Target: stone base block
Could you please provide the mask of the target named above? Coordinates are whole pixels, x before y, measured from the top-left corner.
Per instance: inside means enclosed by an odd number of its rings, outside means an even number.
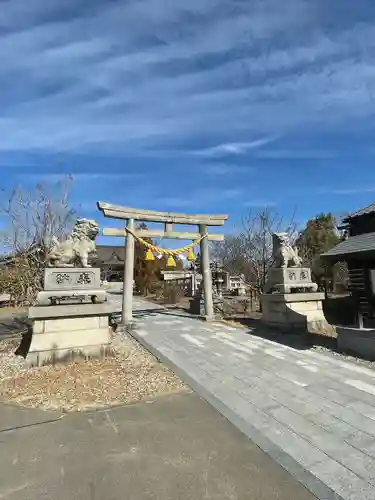
[[[107,292],[103,289],[94,289],[92,290],[77,290],[47,291],[43,291],[39,292],[36,301],[38,305],[55,305],[63,303],[63,304],[68,306],[69,302],[80,300],[82,302],[87,302],[95,304],[99,303],[103,303],[107,301]]]
[[[111,330],[109,319],[112,309],[105,304],[93,305],[77,305],[35,307],[29,309],[29,316],[33,319],[32,336],[29,350],[26,360],[32,365],[39,365],[71,360],[78,357],[90,358],[95,357],[102,357],[110,352]]]
[[[29,352],[38,351],[43,351],[55,349],[61,349],[80,348],[85,346],[98,345],[104,345],[109,343],[110,339],[110,334],[108,326],[107,328],[99,328],[87,330],[83,329],[69,329],[36,334],[34,330]]]
[[[324,293],[294,293],[290,294],[263,294],[261,298],[262,310],[262,320],[266,325],[289,330],[308,331],[312,333],[316,333],[328,335],[332,335],[334,327],[327,322],[323,312],[322,301],[324,298]]]
[[[340,351],[352,353],[372,361],[375,361],[375,329],[367,329],[363,328],[336,326],[337,336],[337,346]]]
[[[44,306],[34,306],[29,308],[28,315],[29,319],[55,318],[76,317],[99,316],[108,316],[117,310],[114,305],[107,303],[102,304],[72,304],[66,305]]]
[[[84,348],[66,349],[54,349],[43,351],[29,352],[26,359],[27,364],[31,367],[35,366],[54,365],[60,363],[70,363],[82,359],[88,360],[91,359],[102,359],[115,355],[112,347],[108,345],[103,345],[101,346],[85,346]]]

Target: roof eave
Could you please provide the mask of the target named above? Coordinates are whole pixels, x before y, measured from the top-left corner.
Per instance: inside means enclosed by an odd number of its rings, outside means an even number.
[[[321,257],[324,259],[337,262],[342,261],[347,261],[352,259],[353,258],[366,257],[372,254],[373,256],[375,253],[375,249],[373,250],[366,249],[364,250],[360,250],[351,252],[336,254],[321,254]]]
[[[375,210],[373,209],[371,210],[367,211],[369,212],[358,213],[359,211],[349,215],[343,219],[342,218],[342,223],[349,223],[353,220],[363,217],[374,217],[375,215]]]
[[[349,254],[321,254],[321,256],[319,256],[325,260],[333,261],[337,262],[347,260],[346,258],[347,258]]]

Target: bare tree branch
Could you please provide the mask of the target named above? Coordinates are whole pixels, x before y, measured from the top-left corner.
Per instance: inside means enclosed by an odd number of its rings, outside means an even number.
[[[13,305],[32,303],[42,285],[43,271],[46,265],[46,257],[55,240],[62,239],[72,225],[74,218],[74,210],[70,207],[69,192],[71,177],[66,177],[56,184],[50,185],[38,184],[32,189],[27,189],[20,187],[13,188],[10,193],[2,190],[3,200],[0,206],[0,214],[5,220],[7,224],[5,229],[0,234],[0,244],[6,251],[10,258],[6,266],[2,266],[0,273],[0,291],[11,294]]]
[[[226,238],[225,242],[214,246],[214,255],[216,260],[220,261],[229,272],[233,274],[243,274],[247,282],[251,283],[257,291],[261,291],[264,286],[267,273],[269,268],[272,264],[272,234],[276,232],[287,232],[293,242],[296,238],[297,234],[297,229],[294,213],[290,220],[286,221],[283,216],[272,208],[266,207],[256,211],[251,211],[244,217],[241,232]]]

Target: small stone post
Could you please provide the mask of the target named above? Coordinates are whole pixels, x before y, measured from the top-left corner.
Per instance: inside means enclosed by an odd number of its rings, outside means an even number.
[[[122,325],[127,325],[131,324],[133,320],[132,311],[133,286],[134,274],[134,252],[135,254],[134,236],[128,232],[126,237],[125,250],[124,277],[123,289],[122,304]],[[127,228],[134,233],[135,227],[134,219],[128,219]]]
[[[357,313],[357,324],[359,329],[363,329],[364,325],[363,319],[363,315],[362,315],[361,311],[358,310]]]
[[[200,244],[201,256],[201,263],[203,283],[204,293],[204,299],[206,319],[209,320],[213,320],[214,318],[213,298],[212,291],[212,279],[210,267],[209,262],[209,252],[208,239],[203,237]],[[207,225],[199,225],[199,228],[201,236],[207,233]]]

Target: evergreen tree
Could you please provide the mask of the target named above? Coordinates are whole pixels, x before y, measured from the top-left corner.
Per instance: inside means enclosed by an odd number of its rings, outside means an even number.
[[[303,261],[303,265],[311,268],[313,280],[318,284],[320,288],[323,288],[325,278],[331,277],[332,273],[332,268],[321,258],[321,254],[333,248],[340,240],[336,226],[336,222],[333,214],[329,213],[326,214],[322,213],[308,221],[304,230],[300,233],[296,243]]]

